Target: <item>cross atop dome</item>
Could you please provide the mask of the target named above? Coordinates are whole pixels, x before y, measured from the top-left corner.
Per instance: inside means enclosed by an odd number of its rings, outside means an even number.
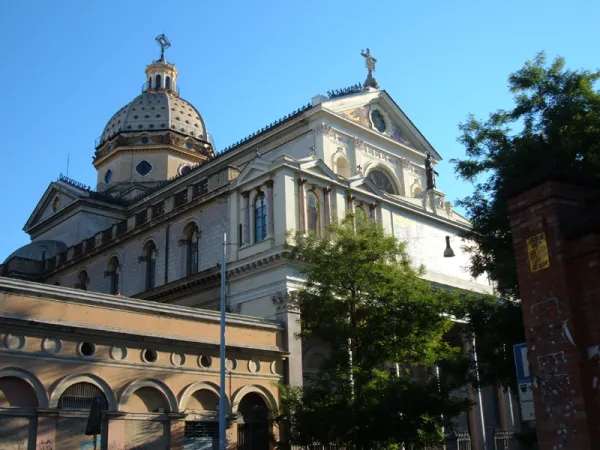
[[[158,44],[161,48],[161,52],[160,61],[164,61],[164,51],[172,45],[164,33],[159,35],[155,38],[155,39]]]

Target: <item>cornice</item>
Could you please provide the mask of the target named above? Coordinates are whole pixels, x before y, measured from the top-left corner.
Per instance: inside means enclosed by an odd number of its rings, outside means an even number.
[[[128,297],[111,295],[31,282],[22,280],[0,277],[0,292],[4,291],[16,295],[21,295],[36,298],[47,298],[69,303],[82,304],[120,310],[150,314],[196,321],[206,321],[214,323],[220,323],[220,315],[218,311],[205,310],[179,305],[172,305],[147,301]],[[236,316],[228,315],[227,322],[233,325],[238,325],[244,327],[249,327],[269,329],[281,329],[281,325],[275,322],[248,316]]]

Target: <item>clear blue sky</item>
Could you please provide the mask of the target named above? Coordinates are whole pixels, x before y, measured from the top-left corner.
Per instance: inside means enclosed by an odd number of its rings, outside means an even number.
[[[470,111],[480,117],[499,107],[510,107],[511,99],[506,87],[507,76],[542,49],[551,57],[563,55],[570,67],[595,69],[600,59],[598,31],[600,4],[597,0],[560,1],[556,0],[400,1],[216,1],[4,1],[0,2],[0,40],[2,44],[0,120],[0,188],[3,193],[0,248],[0,261],[29,238],[21,229],[49,183],[66,170],[67,154],[71,154],[69,176],[94,187],[96,176],[92,163],[94,141],[114,112],[138,95],[144,79],[144,66],[160,54],[153,37],[164,31],[173,44],[166,57],[177,65],[182,97],[192,102],[201,112],[219,150],[309,102],[316,94],[364,81],[365,72],[361,49],[368,47],[378,60],[375,74],[382,88],[387,90],[443,157],[438,185],[452,200],[470,194],[470,186],[456,180],[449,159],[465,154],[457,141],[457,125]]]

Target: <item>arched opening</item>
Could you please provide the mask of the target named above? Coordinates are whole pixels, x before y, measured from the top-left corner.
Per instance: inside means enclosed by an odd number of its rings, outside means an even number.
[[[319,201],[316,195],[311,191],[307,196],[307,220],[308,230],[318,236],[320,236],[320,212]]]
[[[334,168],[334,172],[338,175],[345,178],[349,178],[350,176],[350,171],[348,162],[344,156],[342,155],[338,155],[337,159],[335,161]]]
[[[267,230],[267,215],[265,197],[264,193],[260,192],[256,197],[254,203],[254,219],[255,243],[261,242],[266,238]]]
[[[169,406],[169,402],[163,393],[157,388],[150,386],[142,386],[134,391],[128,398],[122,409],[128,413],[147,414],[157,414],[154,419],[147,418],[144,420],[131,420],[126,422],[125,429],[126,442],[125,443],[125,448],[170,448],[169,441],[169,423],[167,413],[171,412]]]
[[[35,408],[39,406],[37,395],[33,387],[26,381],[21,378],[12,376],[0,378],[0,408],[18,407],[25,408]]]
[[[96,399],[99,401],[101,411],[105,412],[109,410],[109,404],[106,396],[102,390],[94,384],[87,382],[79,382],[71,385],[63,392],[58,401],[57,407],[62,410],[73,410],[89,412]],[[93,447],[93,436],[86,436],[85,434],[87,423],[87,413],[76,417],[61,417],[57,420],[56,431],[56,441],[55,448],[88,448],[87,445]],[[107,423],[106,414],[103,414],[101,426],[102,431],[100,437],[98,445],[99,448],[104,448],[107,435]]]
[[[0,441],[2,444],[2,448],[13,449],[28,448],[29,437],[35,432],[35,414],[28,410],[37,408],[39,405],[38,398],[34,388],[25,380],[16,376],[8,376],[0,378],[0,409],[10,408],[15,409],[8,415],[4,415],[0,420]],[[19,409],[25,409],[21,415]]]
[[[242,417],[242,423],[238,423],[238,449],[243,450],[269,450],[269,438],[270,430],[268,416],[268,408],[261,396],[256,393],[252,392],[245,395],[242,399],[239,405],[238,410]]]
[[[115,295],[119,292],[119,278],[120,266],[118,258],[114,255],[109,261],[107,271],[107,275],[109,278],[109,290],[110,294]]]
[[[86,291],[88,290],[89,281],[89,277],[86,270],[82,270],[78,275],[77,281],[76,288],[79,289]]]
[[[205,448],[210,449],[218,447],[218,429],[219,431],[218,417],[219,397],[213,392],[207,389],[201,389],[196,391],[189,397],[186,407],[186,412],[191,412],[200,417],[200,420],[186,421],[185,425],[184,438],[185,448]]]
[[[152,89],[152,78],[150,78],[152,77],[148,78],[148,89]]]
[[[395,185],[390,176],[382,170],[376,169],[371,169],[368,174],[368,178],[382,191],[391,194],[397,194],[397,190]]]
[[[161,75],[156,75],[156,88],[158,89],[162,88],[162,82]]]
[[[128,412],[139,413],[166,413],[170,412],[169,403],[162,392],[155,388],[150,386],[144,386],[134,391],[130,396],[125,406],[125,410]]]
[[[165,81],[165,85],[166,89],[171,89],[171,78],[170,76],[166,76]]]
[[[189,276],[198,272],[199,266],[199,230],[196,223],[191,223],[185,228],[183,241],[185,248],[185,266],[186,276]]]
[[[155,288],[156,276],[156,254],[157,252],[156,247],[153,241],[149,241],[143,248],[143,253],[142,258],[145,265],[145,289],[148,290]]]

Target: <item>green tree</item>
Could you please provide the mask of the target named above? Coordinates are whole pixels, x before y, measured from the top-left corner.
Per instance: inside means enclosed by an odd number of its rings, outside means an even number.
[[[509,89],[513,93],[515,105],[511,110],[499,110],[490,114],[487,120],[478,120],[472,116],[459,126],[463,134],[459,139],[466,148],[466,159],[453,160],[457,174],[474,185],[474,194],[457,202],[465,208],[473,228],[464,235],[471,243],[467,247],[471,255],[471,273],[476,276],[488,274],[497,285],[499,293],[505,298],[518,298],[519,294],[507,205],[511,188],[529,178],[537,171],[572,170],[594,175],[600,175],[600,93],[593,88],[600,75],[599,71],[573,70],[565,69],[565,61],[560,57],[548,64],[544,52],[509,76]]]
[[[370,221],[350,216],[329,227],[325,238],[296,234],[292,253],[307,280],[297,299],[301,313],[301,338],[318,338],[329,348],[329,354],[316,379],[301,391],[289,387],[284,390],[280,420],[289,426],[292,441],[301,444],[319,443],[350,445],[356,448],[393,448],[400,442],[422,444],[436,443],[442,439],[443,418],[454,417],[468,408],[468,402],[452,397],[452,390],[464,383],[464,379],[455,379],[456,384],[439,381],[433,368],[442,361],[454,359],[459,351],[442,338],[454,325],[447,313],[455,300],[453,294],[433,289],[429,283],[421,279],[422,269],[415,269],[405,250],[405,244],[386,234],[382,228]],[[422,376],[415,378],[389,370],[389,362],[398,363],[401,368],[416,367],[428,368]]]

